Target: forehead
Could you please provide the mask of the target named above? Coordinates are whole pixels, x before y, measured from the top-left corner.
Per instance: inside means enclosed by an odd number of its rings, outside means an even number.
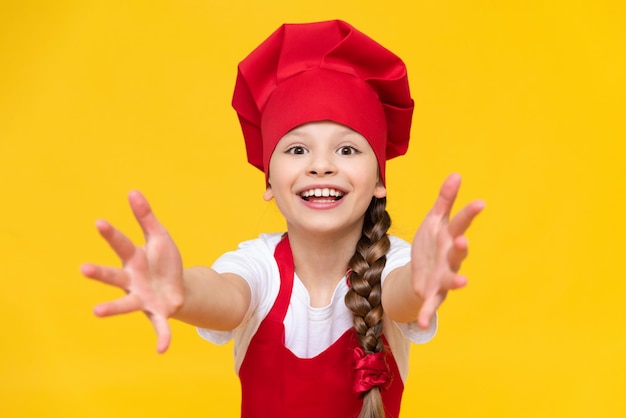
[[[338,139],[343,140],[348,139],[364,143],[369,145],[368,141],[359,133],[347,126],[331,121],[316,121],[303,124],[296,127],[291,130],[284,135],[279,142],[287,140],[300,139]]]

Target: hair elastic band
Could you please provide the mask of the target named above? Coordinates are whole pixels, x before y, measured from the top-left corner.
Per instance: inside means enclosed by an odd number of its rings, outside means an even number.
[[[354,349],[355,369],[355,378],[353,388],[355,392],[360,393],[366,392],[376,386],[378,386],[384,389],[388,388],[391,383],[392,377],[384,357],[384,352],[366,354],[362,348],[358,347]]]

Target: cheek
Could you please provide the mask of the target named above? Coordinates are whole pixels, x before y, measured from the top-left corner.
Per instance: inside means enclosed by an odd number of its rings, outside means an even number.
[[[273,155],[270,160],[268,172],[268,180],[270,184],[274,184],[278,182],[281,178],[285,177],[285,172],[288,170],[289,166],[284,160],[283,155]]]
[[[281,202],[286,199],[286,196],[291,195],[295,177],[294,176],[293,168],[287,165],[277,162],[270,165],[270,170],[268,180],[269,185],[264,194],[265,200],[269,200],[274,199],[279,206]]]
[[[364,184],[375,186],[374,185],[378,184],[380,179],[378,165],[375,160],[366,162],[352,169],[352,173],[353,178],[359,179],[358,181]]]
[[[300,160],[296,160],[279,155],[270,159],[268,178],[269,183],[275,190],[279,185],[283,187],[294,182],[303,171],[303,165]]]

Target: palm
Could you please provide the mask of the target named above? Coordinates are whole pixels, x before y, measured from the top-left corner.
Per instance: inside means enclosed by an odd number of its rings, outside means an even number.
[[[129,202],[136,218],[144,233],[146,241],[144,246],[135,246],[129,238],[105,221],[98,221],[96,225],[99,232],[122,261],[122,267],[101,266],[86,264],[82,266],[82,272],[86,276],[120,288],[127,294],[119,299],[97,305],[94,309],[95,314],[102,317],[138,311],[144,312],[150,320],[156,331],[158,338],[157,348],[160,353],[166,351],[171,339],[171,332],[167,320],[181,307],[183,298],[182,262],[178,249],[165,228],[158,222],[145,198],[139,192],[132,192],[129,196]]]

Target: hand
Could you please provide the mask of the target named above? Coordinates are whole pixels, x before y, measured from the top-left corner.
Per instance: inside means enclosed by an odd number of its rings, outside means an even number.
[[[126,292],[126,295],[116,300],[97,305],[94,309],[95,315],[103,317],[143,310],[151,322],[157,334],[157,352],[164,353],[170,344],[171,334],[168,319],[182,306],[184,293],[182,259],[176,246],[166,230],[157,220],[144,196],[136,191],[132,191],[128,197],[130,205],[136,219],[143,231],[146,241],[144,246],[136,246],[128,237],[104,220],[97,221],[96,226],[100,234],[122,261],[122,268],[87,264],[81,265],[81,272],[85,276],[122,289]]]
[[[420,327],[426,329],[438,307],[444,300],[449,290],[461,288],[467,284],[467,279],[458,273],[462,262],[468,254],[468,242],[464,235],[474,218],[481,212],[485,205],[483,201],[475,201],[470,203],[462,209],[450,220],[450,214],[462,180],[458,174],[452,174],[444,181],[435,204],[429,212],[415,235],[412,246],[411,274],[413,289],[422,302],[418,315],[418,323]]]

